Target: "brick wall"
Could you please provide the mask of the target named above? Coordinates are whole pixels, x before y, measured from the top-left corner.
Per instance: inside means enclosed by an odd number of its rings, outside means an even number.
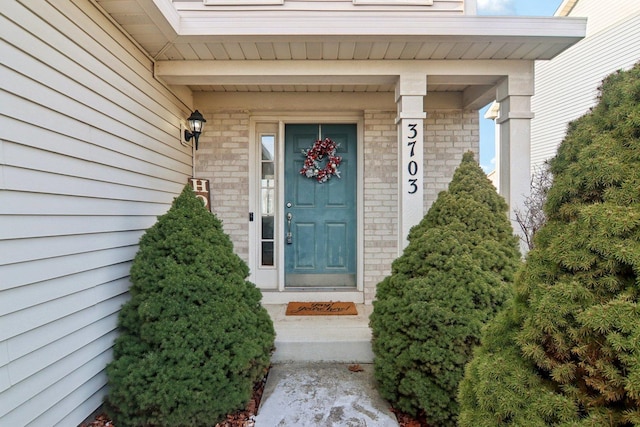
[[[390,274],[392,261],[398,256],[398,230],[397,223],[398,195],[397,130],[395,122],[396,111],[365,111],[364,116],[364,141],[361,152],[364,157],[364,254],[364,282],[365,302],[370,303],[375,297],[375,286],[386,276]],[[201,138],[196,161],[196,177],[210,179],[212,209],[222,221],[225,232],[231,236],[236,253],[248,261],[248,218],[249,206],[248,193],[249,171],[249,113],[232,111],[222,112],[204,112],[208,124]],[[477,111],[452,110],[448,111],[428,111],[425,123],[424,172],[425,213],[441,191],[445,190],[465,151],[473,150],[477,157],[479,146],[479,120]]]
[[[424,143],[425,181],[424,191],[425,201],[425,213],[437,198],[438,193],[446,189],[465,152],[470,150],[474,151],[477,161],[479,150],[479,116],[477,111],[455,110],[451,111],[428,111],[424,131],[425,145]]]
[[[390,273],[391,262],[397,257],[398,227],[397,213],[398,205],[398,154],[397,129],[395,123],[396,111],[367,111],[364,116],[364,240],[364,276],[365,302],[370,303],[375,297],[375,288],[377,283]]]
[[[234,245],[235,252],[244,260],[249,261],[248,245],[249,231],[248,227],[249,199],[248,191],[249,177],[249,115],[244,112],[218,112],[214,113],[202,111],[207,121],[205,129],[199,140],[199,147],[196,157],[196,177],[210,180],[211,200],[212,210],[223,223],[223,229],[230,237]]]

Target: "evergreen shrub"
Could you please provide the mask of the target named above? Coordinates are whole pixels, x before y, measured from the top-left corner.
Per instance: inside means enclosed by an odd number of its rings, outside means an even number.
[[[640,63],[628,71],[615,73],[606,79],[601,87],[599,103],[587,114],[570,124],[567,134],[550,166],[554,177],[545,206],[547,222],[534,237],[535,244],[516,280],[516,292],[512,305],[492,322],[483,336],[483,343],[466,369],[465,377],[460,386],[460,426],[640,426],[640,308],[638,304],[640,282]]]
[[[248,267],[233,251],[233,246],[216,215],[210,214],[188,185],[174,201],[172,206],[143,236],[131,269],[131,299],[123,307],[119,316],[120,334],[114,345],[114,359],[107,367],[109,391],[106,400],[107,411],[117,427],[138,426],[212,426],[234,410],[241,409],[250,399],[255,382],[264,376],[269,365],[275,334],[270,317],[260,303],[262,294],[253,284],[247,281]]]
[[[508,207],[476,162],[472,152],[467,152],[455,172],[447,191],[443,191],[420,223],[411,229],[408,238],[409,242],[403,254],[392,263],[392,274],[379,283],[370,322],[373,334],[374,370],[381,394],[397,409],[415,416],[424,414],[431,426],[454,426],[458,410],[456,398],[458,385],[473,349],[479,343],[482,326],[495,314],[510,294],[514,274],[521,262],[518,243],[506,214]]]

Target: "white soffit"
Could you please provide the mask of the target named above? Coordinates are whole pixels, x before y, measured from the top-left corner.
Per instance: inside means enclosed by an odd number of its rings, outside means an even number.
[[[275,6],[267,7],[208,7],[199,2],[173,2],[169,0],[96,0],[117,23],[156,60],[319,59],[550,59],[584,37],[586,29],[586,19],[561,17],[491,17],[429,11],[430,6],[364,7],[308,10]],[[329,4],[341,4],[345,2],[329,2]]]

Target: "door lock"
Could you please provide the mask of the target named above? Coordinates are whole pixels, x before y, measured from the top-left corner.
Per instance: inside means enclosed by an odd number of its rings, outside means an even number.
[[[291,224],[293,215],[290,212],[286,214],[287,220],[287,226],[286,243],[288,244],[292,244],[292,239]]]

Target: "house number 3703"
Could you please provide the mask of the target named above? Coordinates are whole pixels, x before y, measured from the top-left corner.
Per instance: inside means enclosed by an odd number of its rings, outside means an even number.
[[[415,157],[416,139],[418,132],[416,128],[418,124],[412,123],[408,123],[407,142],[408,155],[407,170],[409,175],[408,184],[408,194],[415,194],[418,190],[418,181],[419,165],[413,158]]]

